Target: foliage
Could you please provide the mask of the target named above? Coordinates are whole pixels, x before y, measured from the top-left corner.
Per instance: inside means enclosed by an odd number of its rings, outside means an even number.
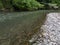
[[[17,10],[18,8],[19,12],[21,10],[33,10],[42,9],[40,8],[44,9],[42,8],[47,9],[51,9],[48,7],[59,8],[60,8],[60,0],[0,0],[0,10],[15,10],[13,9]],[[53,6],[52,7],[52,5],[53,5]]]
[[[60,0],[55,0],[53,1],[50,2],[57,4],[60,8]]]
[[[50,3],[48,4],[50,8],[54,8],[55,9],[59,8],[56,3]]]
[[[3,5],[4,9],[4,10],[8,10],[12,9],[12,7],[11,0],[0,0]],[[2,6],[1,5],[1,7],[2,7]]]
[[[51,0],[37,0],[38,2],[42,2],[47,3],[51,2]]]
[[[44,6],[38,2],[34,0],[13,0],[13,5],[19,8],[20,9],[22,9],[33,10],[40,8],[42,8]]]
[[[1,1],[3,4],[5,8],[9,8],[10,7],[9,3],[10,5],[10,0],[1,0]]]
[[[4,8],[3,7],[3,5],[1,1],[0,2],[0,9]]]
[[[49,9],[52,8],[54,9],[58,9],[60,6],[60,0],[36,0],[39,2],[44,4],[46,6],[44,8],[48,9],[47,8]],[[49,8],[48,8],[48,7],[49,7]]]

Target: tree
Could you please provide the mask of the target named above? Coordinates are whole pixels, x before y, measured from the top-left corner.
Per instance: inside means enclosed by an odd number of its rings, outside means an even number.
[[[45,6],[41,4],[35,0],[14,0],[12,1],[14,6],[20,9],[22,9],[25,10],[23,9],[30,10],[35,10],[39,8],[43,8],[41,7]]]
[[[49,3],[52,1],[50,0],[37,0],[38,2]]]
[[[3,9],[3,2],[2,4],[1,0],[0,1],[0,10]]]
[[[60,0],[55,0],[53,1],[51,0],[51,3],[59,4],[57,5],[60,6]]]
[[[12,8],[11,0],[1,0],[1,2],[4,8],[4,10],[11,10]]]

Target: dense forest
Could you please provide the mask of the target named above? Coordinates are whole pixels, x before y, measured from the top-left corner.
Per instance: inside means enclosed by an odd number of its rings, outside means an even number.
[[[36,10],[49,9],[59,9],[60,7],[60,0],[0,0],[0,10],[3,11],[24,11],[29,10],[27,11]]]

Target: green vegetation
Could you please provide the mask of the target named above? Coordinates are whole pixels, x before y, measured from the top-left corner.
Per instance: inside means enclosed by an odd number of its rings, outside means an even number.
[[[1,1],[0,2],[0,9],[4,8],[3,7],[3,5]]]
[[[3,8],[2,7],[3,11],[9,11],[13,10],[13,8],[11,0],[1,0],[1,1]]]
[[[13,0],[13,5],[20,9],[21,11],[21,9],[24,10],[22,9],[27,10],[35,10],[39,8],[42,8],[44,6],[38,2],[34,0]]]
[[[36,0],[39,2],[45,5],[45,7],[43,8],[48,9],[59,9],[60,7],[60,0]]]
[[[60,0],[0,0],[0,10],[5,10],[12,11],[17,10],[22,11],[26,10],[24,11],[28,10],[32,10],[45,9],[59,9],[60,7]]]
[[[5,10],[12,10],[10,9],[15,10],[13,9],[18,10],[16,9],[21,10],[37,10],[38,8],[42,8],[44,5],[41,4],[35,0],[1,0],[1,2],[3,5]],[[2,6],[1,5],[1,7],[2,7]]]
[[[55,0],[51,2],[54,3],[58,5],[60,8],[60,0]]]

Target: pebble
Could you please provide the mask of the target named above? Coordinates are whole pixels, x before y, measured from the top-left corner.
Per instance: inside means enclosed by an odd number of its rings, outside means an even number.
[[[45,33],[43,33],[43,36],[45,37],[42,37],[38,38],[36,43],[35,44],[38,45],[60,45],[60,13],[50,13],[48,14],[47,15],[46,20],[44,24],[43,26],[42,24],[41,30],[42,28],[44,32],[45,31]],[[43,41],[39,43],[38,41],[42,41],[40,39],[42,38]],[[34,45],[34,44],[33,44],[33,45]]]

